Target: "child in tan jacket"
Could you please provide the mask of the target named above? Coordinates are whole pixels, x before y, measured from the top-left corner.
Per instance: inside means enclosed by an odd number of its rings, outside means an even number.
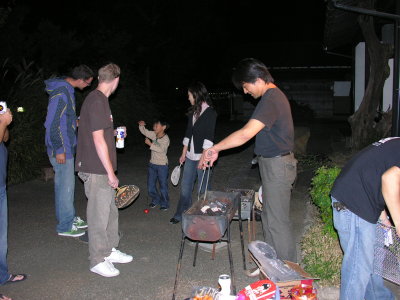
[[[150,148],[151,152],[151,157],[148,168],[148,194],[151,198],[150,208],[154,208],[158,205],[160,206],[160,210],[165,211],[169,208],[168,181],[168,175],[169,171],[168,164],[167,152],[170,142],[168,135],[165,132],[169,126],[165,120],[161,120],[154,121],[153,127],[153,131],[147,130],[145,127],[145,121],[138,121],[140,131],[145,137],[146,135],[145,142]],[[159,192],[157,188],[157,180],[159,184]]]

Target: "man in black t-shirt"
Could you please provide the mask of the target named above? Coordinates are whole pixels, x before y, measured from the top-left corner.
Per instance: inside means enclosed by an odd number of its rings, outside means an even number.
[[[289,216],[292,185],[296,177],[297,163],[292,151],[294,142],[294,128],[290,106],[286,97],[280,89],[273,83],[274,81],[267,68],[262,62],[249,58],[241,61],[237,66],[232,77],[233,82],[238,89],[243,89],[244,93],[249,94],[256,99],[261,98],[250,119],[246,125],[206,151],[199,163],[199,167],[204,167],[208,161],[212,163],[218,158],[219,151],[241,146],[256,135],[255,153],[258,157],[259,168],[262,181],[262,193],[263,205],[262,220],[265,239],[276,251],[279,258],[296,262],[297,258],[296,244],[292,231],[292,224]]]
[[[115,204],[115,190],[118,186],[119,181],[115,174],[117,167],[113,120],[109,105],[108,98],[116,89],[119,83],[120,69],[116,64],[109,64],[99,69],[99,86],[87,96],[81,108],[76,161],[76,170],[84,183],[85,193],[88,199],[87,210],[87,216],[89,239],[89,249],[90,271],[105,277],[113,277],[119,275],[119,270],[114,267],[113,263],[128,263],[134,258],[116,249],[119,243],[118,224],[118,210]]]
[[[338,232],[341,246],[344,252],[341,274],[340,300],[375,299],[394,299],[393,294],[384,285],[383,280],[380,276],[373,274],[374,247],[376,234],[375,232],[378,221],[390,227],[385,208],[387,208],[399,236],[400,234],[400,138],[396,137],[381,140],[367,147],[357,154],[346,164],[337,178],[331,191],[334,225]]]

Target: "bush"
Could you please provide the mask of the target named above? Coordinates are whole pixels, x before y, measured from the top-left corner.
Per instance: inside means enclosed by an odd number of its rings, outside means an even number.
[[[340,172],[340,168],[336,167],[332,167],[328,168],[323,166],[316,171],[316,175],[312,178],[310,194],[313,202],[319,209],[321,218],[324,225],[324,232],[329,233],[333,238],[338,238],[337,232],[335,230],[333,224],[333,214],[331,204],[330,192],[332,188],[334,182],[336,178]]]
[[[1,71],[4,75],[0,84],[0,98],[6,101],[13,114],[13,121],[9,127],[10,135],[10,140],[8,143],[9,161],[8,168],[8,182],[11,184],[19,183],[37,177],[40,173],[41,167],[47,158],[44,143],[44,123],[46,114],[47,100],[44,93],[43,77],[41,70],[36,69],[33,63],[27,63],[23,60],[17,64],[13,64],[6,60]],[[17,107],[24,107],[24,113],[17,113]]]
[[[303,237],[301,244],[304,268],[308,272],[313,276],[321,279],[320,285],[333,285],[338,286],[340,283],[340,271],[343,254],[339,244],[339,237],[333,226],[333,214],[331,204],[330,192],[336,178],[340,172],[340,168],[336,167],[329,167],[323,166],[318,168],[315,175],[312,179],[310,193],[312,201],[315,205],[310,206],[314,212],[314,220],[313,224]]]

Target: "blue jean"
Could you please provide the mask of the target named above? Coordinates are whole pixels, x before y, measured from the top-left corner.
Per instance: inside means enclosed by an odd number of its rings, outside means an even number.
[[[74,159],[66,159],[65,164],[58,164],[55,157],[48,157],[53,167],[55,174],[54,182],[55,194],[55,204],[56,216],[58,223],[56,228],[57,232],[66,232],[71,230],[74,217],[75,217],[74,198],[75,181],[74,164]]]
[[[156,205],[160,205],[162,207],[169,208],[168,181],[168,165],[158,165],[149,163],[148,170],[148,180],[147,185],[148,189],[148,193],[152,200],[151,203]],[[157,180],[159,184],[159,191],[158,193],[157,186]]]
[[[8,272],[7,258],[8,244],[7,238],[8,224],[8,212],[7,201],[6,186],[0,187],[0,285],[5,283],[9,279],[10,275]]]
[[[197,168],[199,161],[194,161],[186,158],[184,166],[182,179],[181,184],[181,188],[180,197],[174,218],[180,221],[182,220],[182,213],[191,207],[192,203],[192,194],[196,180],[197,179],[198,183],[198,187],[197,192],[200,194],[204,193],[205,191],[207,180],[208,172],[212,172],[208,168],[206,172]],[[207,190],[211,190],[211,185],[209,181]],[[200,186],[203,175],[204,174],[203,184]]]
[[[382,277],[373,274],[374,249],[376,224],[369,223],[347,209],[338,211],[333,207],[333,213],[334,225],[339,235],[340,243],[344,253],[341,271],[341,277],[340,300],[381,300],[394,299],[393,295],[389,289],[385,287]],[[332,204],[338,201],[332,197]]]

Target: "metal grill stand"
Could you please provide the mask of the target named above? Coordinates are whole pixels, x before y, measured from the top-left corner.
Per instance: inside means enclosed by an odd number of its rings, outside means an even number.
[[[193,265],[195,268],[198,249],[198,243],[206,241],[215,243],[220,242],[226,242],[227,244],[230,268],[232,291],[236,295],[235,277],[231,247],[231,238],[230,225],[237,208],[239,211],[239,217],[241,212],[240,197],[239,193],[234,193],[212,192],[210,190],[209,194],[211,198],[229,194],[232,199],[232,208],[226,215],[218,216],[217,222],[213,223],[214,222],[209,223],[219,227],[216,225],[226,224],[226,228],[223,231],[218,239],[207,240],[207,236],[203,239],[195,237],[198,236],[190,233],[189,226],[185,226],[184,221],[188,219],[188,217],[192,217],[196,216],[190,214],[206,200],[195,202],[184,214],[184,219],[182,223],[182,237],[178,261],[176,270],[176,274],[172,299],[175,300],[176,291],[181,267],[183,253],[186,239],[189,239],[196,242],[194,254]],[[239,228],[241,232],[240,236],[241,238],[243,262],[245,269],[245,259],[243,239],[242,222],[241,218],[239,218]],[[204,216],[204,218],[213,220],[212,216]],[[192,221],[194,221],[194,217]]]

